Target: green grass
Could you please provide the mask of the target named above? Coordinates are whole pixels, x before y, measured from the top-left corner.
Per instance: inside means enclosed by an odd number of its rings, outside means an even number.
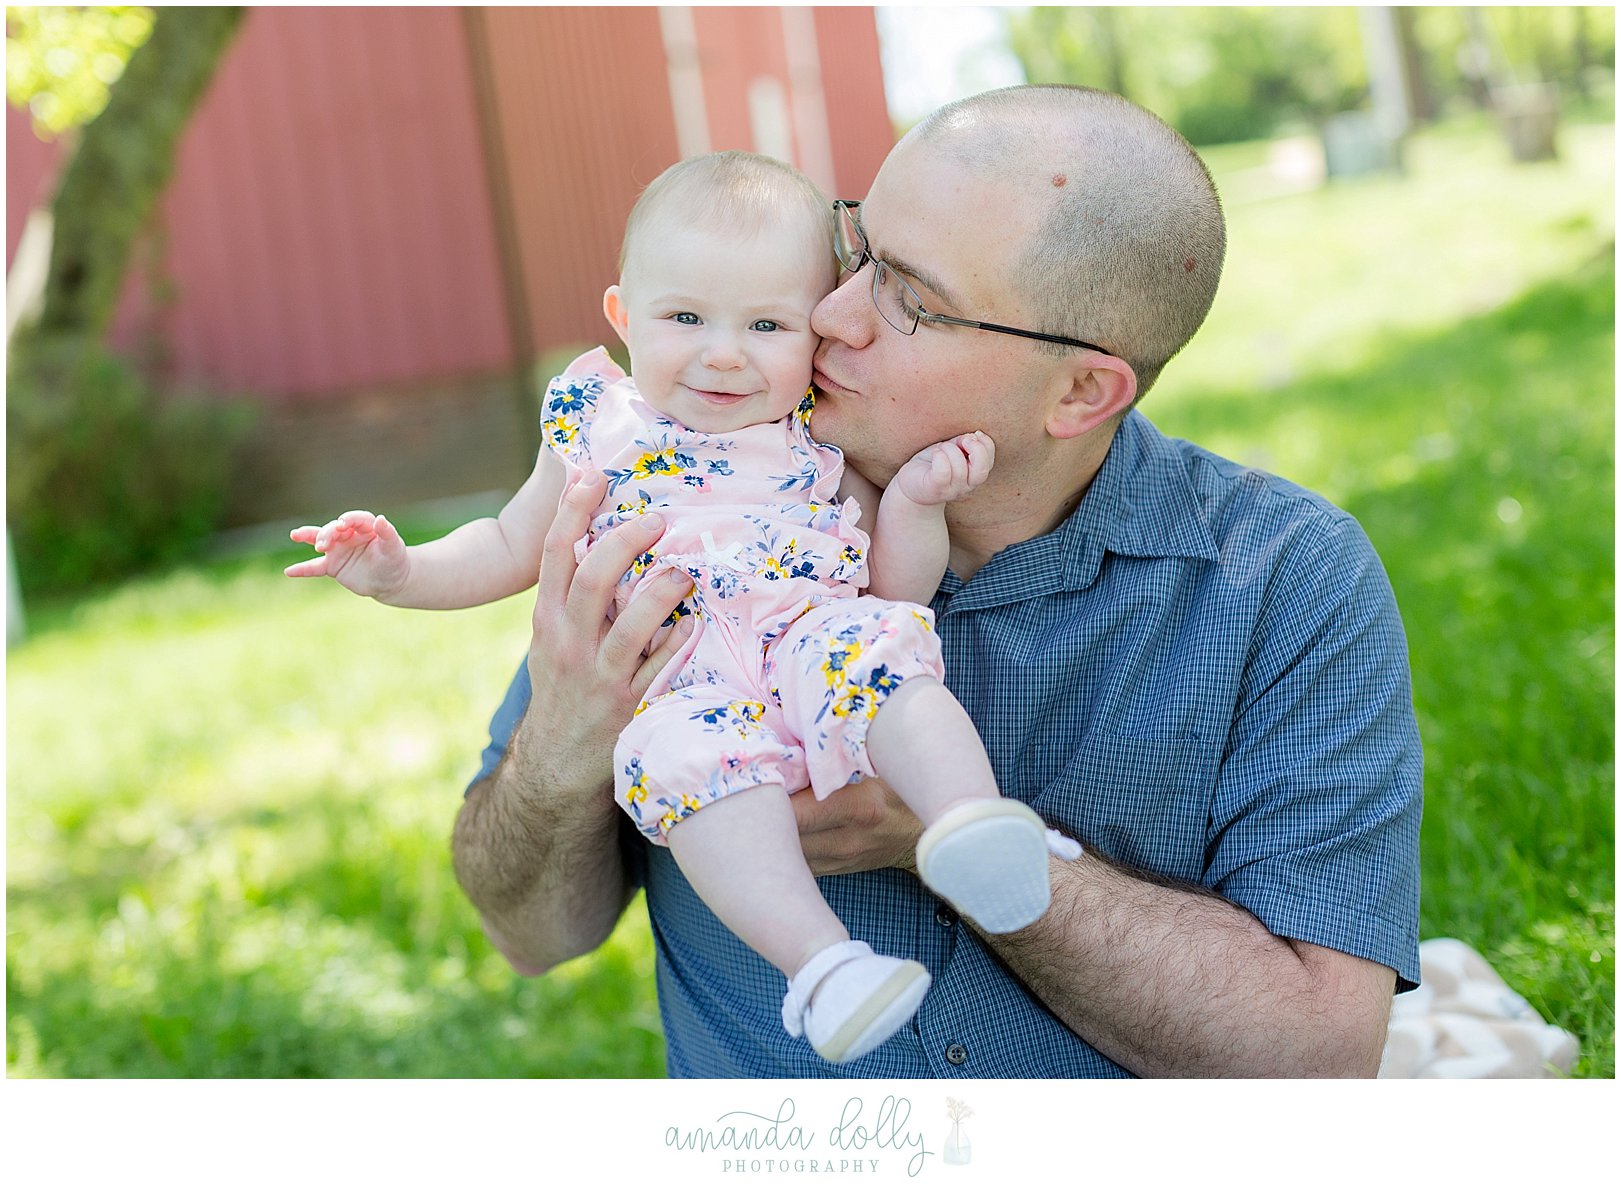
[[[31,638],[8,655],[7,1070],[14,1076],[658,1076],[663,1069],[648,927],[638,906],[599,952],[538,981],[515,978],[484,939],[449,870],[447,834],[487,721],[523,650],[525,599],[453,615],[385,610],[326,585],[279,578],[292,549],[192,566],[69,603],[30,607]],[[1144,406],[1163,427],[1321,490],[1359,517],[1385,559],[1407,623],[1427,763],[1422,934],[1470,941],[1545,1015],[1581,1038],[1580,1076],[1614,1076],[1613,533],[1613,275],[1610,128],[1570,129],[1560,164],[1513,169],[1489,136],[1431,133],[1413,146],[1409,179],[1371,179],[1288,197],[1247,197],[1241,174],[1229,192],[1230,267],[1209,325]]]

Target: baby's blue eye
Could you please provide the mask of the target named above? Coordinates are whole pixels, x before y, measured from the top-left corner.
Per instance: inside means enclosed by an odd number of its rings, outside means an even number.
[[[780,328],[779,324],[773,320],[767,319],[756,320],[751,326],[751,329],[755,331],[763,331],[767,332],[774,331]]]
[[[674,320],[680,324],[687,325],[697,325],[701,324],[701,320],[695,314],[688,312],[679,312],[673,315]]]

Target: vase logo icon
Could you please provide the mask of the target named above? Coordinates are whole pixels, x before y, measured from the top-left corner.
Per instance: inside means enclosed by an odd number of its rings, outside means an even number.
[[[952,1125],[943,1147],[942,1158],[945,1164],[966,1164],[970,1162],[972,1153],[971,1143],[967,1133],[963,1126],[964,1121],[973,1115],[972,1109],[963,1101],[948,1097],[946,1101],[946,1113]]]

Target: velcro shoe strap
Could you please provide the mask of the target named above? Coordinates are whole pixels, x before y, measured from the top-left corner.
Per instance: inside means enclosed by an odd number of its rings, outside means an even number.
[[[809,959],[789,983],[782,1010],[783,1023],[787,1032],[794,1037],[803,1036],[803,1017],[819,984],[835,969],[851,960],[874,955],[870,945],[862,941],[850,940],[828,946]]]

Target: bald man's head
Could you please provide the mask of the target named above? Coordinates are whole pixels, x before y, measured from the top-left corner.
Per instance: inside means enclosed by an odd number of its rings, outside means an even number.
[[[1137,376],[1139,398],[1201,325],[1214,298],[1226,248],[1223,216],[1209,172],[1189,144],[1163,121],[1119,96],[1087,88],[1063,86],[1021,86],[983,93],[942,107],[909,132],[897,151],[916,148],[947,153],[1016,190],[1039,213],[1022,252],[1010,262],[1012,285],[1041,320],[1034,329],[1097,343],[1128,362]]]

